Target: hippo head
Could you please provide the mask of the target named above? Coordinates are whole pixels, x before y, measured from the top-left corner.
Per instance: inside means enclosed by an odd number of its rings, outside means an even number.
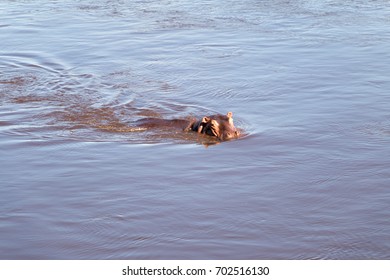
[[[236,129],[233,123],[233,115],[230,111],[225,115],[218,115],[206,116],[202,118],[198,125],[197,130],[198,133],[206,134],[208,135],[217,137],[221,141],[229,140],[240,136],[240,132]]]

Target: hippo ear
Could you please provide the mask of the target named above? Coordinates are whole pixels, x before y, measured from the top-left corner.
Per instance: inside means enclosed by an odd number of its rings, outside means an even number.
[[[217,120],[212,119],[210,122],[209,128],[209,132],[210,132],[212,133],[208,135],[210,135],[215,136],[219,138],[220,138],[221,134],[220,136],[220,125]]]
[[[206,117],[203,117],[201,122],[204,123],[206,123],[210,121],[210,118],[205,116]]]
[[[228,120],[231,125],[235,125],[233,123],[233,117],[232,119],[233,115],[232,112],[228,112],[227,114]]]
[[[217,121],[213,119],[212,121],[211,119],[211,125],[215,126],[219,126],[219,125],[218,121]]]

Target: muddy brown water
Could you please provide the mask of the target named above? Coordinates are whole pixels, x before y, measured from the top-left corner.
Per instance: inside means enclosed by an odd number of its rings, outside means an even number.
[[[386,1],[315,1],[225,1],[75,1],[0,1],[0,259],[390,259],[390,3]],[[230,112],[234,113],[235,124],[247,133],[240,139],[213,145],[195,133],[165,130],[146,130],[133,125],[140,118],[183,118]]]

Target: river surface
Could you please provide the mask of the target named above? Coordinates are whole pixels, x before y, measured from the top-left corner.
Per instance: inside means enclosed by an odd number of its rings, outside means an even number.
[[[386,0],[277,0],[209,1],[169,0],[13,1],[1,0],[0,8],[0,259],[390,259],[390,2]],[[173,119],[219,113],[233,111],[235,124],[245,132],[240,139],[219,143],[210,143],[209,139],[190,132],[144,129],[133,124],[143,117]]]

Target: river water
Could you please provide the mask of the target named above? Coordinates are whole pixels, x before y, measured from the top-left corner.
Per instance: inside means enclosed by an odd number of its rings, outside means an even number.
[[[390,2],[385,0],[289,0],[199,1],[179,0],[15,1],[2,0],[0,8],[0,259],[390,259]],[[196,134],[178,131],[144,130],[133,125],[139,118],[150,117],[169,119],[224,113],[233,112],[236,126],[245,131],[243,138],[212,145]]]

